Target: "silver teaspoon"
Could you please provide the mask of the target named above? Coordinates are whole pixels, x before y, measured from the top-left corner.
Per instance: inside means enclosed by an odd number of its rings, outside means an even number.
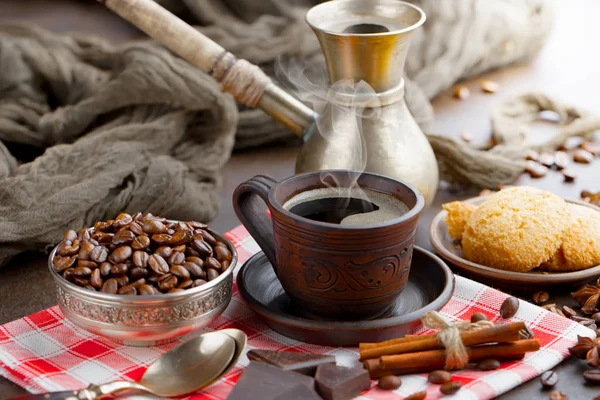
[[[234,329],[225,330],[207,333],[190,340],[164,354],[149,366],[139,382],[117,381],[99,385],[91,385],[87,388],[77,391],[69,391],[20,396],[11,400],[94,400],[101,399],[107,395],[129,390],[142,391],[162,397],[179,397],[194,392],[213,383],[235,365],[246,344],[246,335],[241,331]]]

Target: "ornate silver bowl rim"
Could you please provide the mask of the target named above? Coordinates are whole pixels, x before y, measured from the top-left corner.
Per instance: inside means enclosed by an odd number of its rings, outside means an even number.
[[[195,288],[187,289],[181,292],[167,294],[147,295],[132,295],[110,294],[90,290],[79,286],[67,280],[55,271],[53,264],[53,260],[58,249],[64,240],[57,244],[50,253],[48,260],[48,266],[51,274],[55,280],[58,279],[56,283],[65,286],[71,291],[86,297],[101,300],[112,302],[117,301],[131,304],[142,303],[147,306],[149,302],[155,301],[162,303],[166,301],[178,301],[203,292],[208,291],[219,285],[231,275],[237,264],[237,250],[229,239],[211,229],[207,229],[209,233],[221,241],[225,243],[232,254],[232,259],[229,268],[215,279],[201,286]],[[88,228],[88,230],[93,230],[93,228]],[[170,220],[176,222],[178,221]]]

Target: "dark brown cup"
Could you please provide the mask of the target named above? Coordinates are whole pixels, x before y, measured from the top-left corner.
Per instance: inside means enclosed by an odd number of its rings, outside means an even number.
[[[388,177],[370,173],[357,173],[339,170],[306,173],[293,176],[278,182],[267,176],[259,175],[239,185],[233,194],[233,207],[238,217],[264,252],[271,263],[285,291],[296,304],[297,310],[310,318],[342,320],[358,320],[375,318],[384,314],[399,296],[407,281],[410,269],[417,221],[424,207],[424,197],[411,186]],[[322,182],[323,175],[333,179],[341,187],[351,187],[355,180],[360,187],[394,196],[409,206],[409,211],[401,217],[378,224],[359,226],[346,226],[316,221],[299,216],[283,208],[283,204],[298,193],[327,186]],[[263,202],[267,204],[272,219],[267,216]]]

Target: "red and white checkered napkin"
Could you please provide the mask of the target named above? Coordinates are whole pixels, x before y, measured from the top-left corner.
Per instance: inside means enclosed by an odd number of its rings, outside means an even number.
[[[163,346],[144,348],[123,346],[81,330],[64,318],[58,306],[0,326],[0,374],[32,392],[40,392],[82,388],[91,383],[97,384],[119,379],[138,380],[149,364],[179,342]],[[523,361],[503,363],[500,369],[487,372],[472,370],[454,372],[454,379],[463,383],[463,389],[455,395],[456,399],[490,399],[515,387],[560,363],[568,354],[568,349],[576,340],[577,335],[593,336],[593,332],[581,325],[522,301],[520,308],[513,320],[525,320],[542,344],[542,350],[527,355]],[[287,338],[266,327],[245,305],[235,289],[233,299],[227,309],[206,331],[228,328],[239,328],[248,334],[250,348],[331,354],[337,357],[338,363],[348,365],[356,363],[358,352],[353,348],[334,348],[306,344]],[[497,319],[499,306],[508,295],[457,275],[455,294],[441,312],[449,319],[468,319],[473,312],[484,312],[492,321]],[[404,376],[401,388],[394,392],[382,391],[375,387],[361,396],[361,400],[398,399],[417,391],[428,390],[428,399],[442,397],[436,385],[428,385],[425,374]],[[186,399],[225,399],[249,361],[244,355],[236,367],[218,382],[205,390]],[[226,235],[238,249],[240,264],[260,249],[243,227],[238,227]]]

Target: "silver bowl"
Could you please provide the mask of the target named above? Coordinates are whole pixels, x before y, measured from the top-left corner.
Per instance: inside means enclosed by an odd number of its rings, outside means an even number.
[[[64,315],[77,326],[85,330],[127,345],[142,346],[158,345],[172,341],[178,337],[201,329],[219,316],[227,307],[232,297],[233,281],[233,272],[237,262],[237,252],[232,243],[223,236],[209,229],[210,234],[227,244],[232,256],[231,264],[228,269],[217,278],[201,286],[176,293],[155,295],[118,295],[92,291],[78,286],[66,280],[54,270],[53,259],[60,244],[52,250],[47,263],[56,285],[58,304]]]

